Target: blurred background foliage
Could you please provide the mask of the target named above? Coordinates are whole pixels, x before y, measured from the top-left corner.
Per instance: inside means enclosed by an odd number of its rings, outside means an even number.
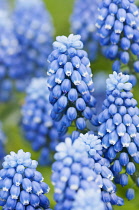
[[[14,96],[13,101],[7,104],[0,104],[0,118],[3,123],[3,128],[6,134],[7,138],[6,149],[7,153],[8,153],[13,150],[16,152],[20,149],[22,149],[27,152],[28,151],[32,153],[32,159],[37,159],[39,155],[39,153],[33,151],[31,148],[30,144],[22,138],[22,133],[19,126],[20,126],[20,108],[23,103],[24,99],[24,94],[19,93]],[[69,35],[70,31],[70,24],[69,20],[71,15],[74,3],[74,0],[44,0],[46,4],[47,8],[52,16],[55,29],[55,36],[60,35]],[[111,73],[111,62],[103,57],[102,55],[99,55],[96,61],[92,63],[91,67],[92,69],[93,74],[102,70],[108,73]],[[131,210],[135,210],[139,209],[139,199],[138,201],[139,194],[139,190],[131,180],[130,183],[131,187],[136,189],[136,198],[132,201],[128,202],[125,198],[125,205],[122,207],[117,207],[119,206],[114,207],[114,210],[125,210],[129,209]],[[39,165],[38,169],[43,175],[45,179],[45,182],[50,185],[51,190],[49,194],[48,193],[48,197],[50,200],[52,209],[54,208],[53,191],[53,187],[51,183],[51,168],[49,167],[40,167]],[[133,91],[134,93],[134,97],[139,101],[139,81]],[[119,195],[123,197],[125,193],[126,189],[126,188],[119,187]]]

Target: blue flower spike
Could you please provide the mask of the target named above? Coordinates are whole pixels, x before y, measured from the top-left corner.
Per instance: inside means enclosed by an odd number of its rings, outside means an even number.
[[[20,45],[21,50],[21,54],[20,58],[21,62],[21,66],[20,66],[22,74],[18,75],[17,87],[20,91],[24,90],[32,77],[37,77],[44,76],[45,74],[45,70],[43,70],[47,68],[47,58],[51,51],[53,38],[53,29],[51,17],[42,0],[28,0],[30,1],[24,0],[16,0],[15,3],[15,8],[13,12],[13,21],[14,25],[15,33]]]
[[[72,34],[67,37],[65,36],[58,36],[53,44],[54,49],[48,58],[48,62],[50,63],[48,73],[49,77],[47,81],[48,87],[50,91],[50,98],[49,96],[50,103],[54,106],[51,113],[52,119],[59,122],[58,127],[58,133],[66,133],[69,126],[74,122],[78,130],[84,130],[86,127],[86,121],[90,121],[92,123],[97,124],[97,120],[95,120],[95,116],[96,112],[94,106],[95,108],[96,101],[93,95],[94,87],[92,79],[92,75],[90,67],[90,62],[87,54],[83,49],[82,51],[83,45],[80,35],[74,35]]]
[[[49,200],[48,199],[44,194],[49,192],[49,188],[47,184],[43,181],[43,177],[41,173],[36,170],[37,165],[38,165],[37,161],[31,159],[31,154],[28,152],[25,153],[23,150],[20,150],[16,153],[14,152],[10,152],[10,155],[5,156],[3,164],[3,169],[0,170],[0,206],[2,206],[4,210],[5,209],[17,210],[22,209],[32,210],[35,209],[46,209],[50,210],[49,206],[50,206]]]
[[[98,43],[99,43],[97,34],[96,29],[97,29],[95,25],[97,19],[98,13],[98,9],[99,1],[97,0],[91,1],[93,0],[85,0],[87,1],[80,0],[76,0],[75,3],[73,13],[70,20],[71,24],[71,29],[74,34],[80,34],[82,38],[83,43],[85,48],[88,52],[90,60],[95,60],[97,56],[98,46],[99,48]]]
[[[84,135],[80,134],[74,141],[70,138],[66,138],[64,142],[60,143],[56,148],[57,153],[55,155],[56,162],[53,164],[52,168],[53,172],[52,177],[52,182],[55,188],[54,198],[57,203],[55,207],[56,210],[69,209],[77,209],[78,210],[77,206],[78,200],[82,194],[84,198],[79,206],[79,210],[80,210],[82,206],[86,205],[85,209],[89,208],[91,210],[94,204],[95,207],[95,200],[92,204],[88,201],[92,198],[85,196],[85,193],[90,192],[97,187],[98,190],[94,190],[99,192],[101,192],[102,201],[104,202],[105,208],[109,210],[112,209],[112,205],[123,205],[123,200],[116,195],[116,186],[112,183],[113,175],[110,169],[110,162],[106,159],[101,156],[102,147],[101,142],[98,137],[88,133]]]
[[[128,176],[136,174],[136,163],[139,163],[139,148],[138,150],[139,142],[138,143],[139,135],[139,110],[137,106],[137,101],[133,97],[132,89],[132,85],[129,81],[129,75],[125,75],[121,73],[117,74],[115,71],[114,73],[109,75],[109,79],[107,79],[106,84],[107,82],[106,98],[103,103],[103,110],[98,117],[98,119],[100,126],[98,134],[101,139],[104,150],[105,157],[109,159],[112,164],[112,170],[116,180],[119,177],[118,183],[124,186],[128,184]],[[126,169],[124,174],[122,171],[123,166]]]
[[[119,72],[122,66],[129,65],[128,68],[129,73],[131,73],[131,69],[134,69],[137,73],[139,72],[138,57],[139,47],[138,40],[139,34],[138,19],[139,11],[137,6],[136,6],[134,1],[127,0],[111,1],[105,2],[107,1],[103,0],[99,7],[99,11],[100,10],[96,24],[98,31],[100,39],[100,44],[105,47],[104,51],[104,55],[109,59],[114,60],[113,66],[113,70]]]
[[[0,44],[1,42],[0,49],[0,93],[0,102],[6,102],[10,100],[12,95],[13,87],[13,81],[14,81],[17,70],[19,67],[17,64],[17,63],[19,56],[20,48],[18,42],[14,33],[13,24],[11,20],[7,11],[3,9],[1,9],[0,12],[0,31],[2,31],[2,33],[0,37]]]
[[[24,106],[23,104],[21,112],[22,116],[21,125],[23,129],[23,133],[26,139],[31,143],[33,150],[38,151],[40,150],[41,152],[39,160],[39,164],[44,165],[48,165],[52,162],[51,158],[50,151],[55,151],[55,147],[62,138],[59,137],[56,127],[57,127],[57,123],[54,122],[50,116],[51,110],[52,110],[52,106],[49,102],[49,91],[46,84],[46,78],[34,78],[32,79],[30,84],[27,88],[26,92],[26,96]]]

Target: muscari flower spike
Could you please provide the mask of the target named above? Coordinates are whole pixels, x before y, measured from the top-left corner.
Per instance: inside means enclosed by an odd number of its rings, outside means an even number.
[[[73,13],[71,17],[71,27],[74,34],[80,34],[82,38],[82,40],[84,44],[85,49],[88,51],[89,57],[92,60],[96,59],[97,55],[98,47],[98,38],[95,24],[97,19],[98,13],[98,6],[100,1],[98,0],[93,0],[95,1],[89,0],[86,1],[82,0],[76,0],[75,3]]]
[[[52,107],[50,103],[49,102],[49,91],[46,84],[46,78],[32,78],[31,82],[26,91],[26,96],[24,106],[23,104],[21,112],[22,114],[22,118],[21,123],[23,130],[24,135],[27,140],[31,143],[33,150],[37,151],[41,149],[41,154],[39,159],[39,163],[42,165],[50,164],[51,160],[50,150],[51,151],[55,151],[55,147],[57,144],[60,138],[58,134],[56,127],[58,125],[54,122],[50,116],[50,114]]]
[[[105,150],[104,155],[113,163],[111,168],[114,174],[115,178],[115,182],[125,187],[128,183],[128,176],[133,176],[136,172],[136,168],[135,164],[139,162],[139,110],[137,106],[137,101],[133,98],[133,94],[131,91],[132,85],[129,81],[129,76],[121,73],[117,74],[116,72],[110,75],[106,82],[107,86],[106,98],[103,103],[103,110],[98,117],[98,120],[100,124],[99,132],[98,133],[102,141],[102,145]],[[122,169],[126,169],[123,172]]]
[[[12,92],[13,86],[13,81],[15,78],[16,73],[19,68],[18,63],[18,57],[20,50],[20,46],[19,48],[18,42],[16,38],[14,33],[12,21],[11,21],[9,16],[7,12],[3,9],[1,9],[0,12],[0,31],[2,31],[2,32],[0,36],[0,78],[0,102],[5,102],[11,99]]]
[[[94,107],[96,102],[93,96],[94,87],[92,79],[92,75],[91,71],[90,64],[87,53],[83,49],[83,44],[80,39],[81,39],[80,35],[74,35],[72,34],[67,37],[63,36],[58,36],[53,44],[54,49],[47,59],[50,63],[49,69],[47,73],[49,76],[47,83],[50,91],[50,98],[49,96],[50,103],[54,106],[51,113],[52,119],[59,122],[58,127],[58,133],[65,133],[69,127],[74,121],[78,130],[84,130],[86,127],[86,121],[88,120],[93,123],[95,123],[95,118],[94,116],[96,112]]]
[[[31,154],[28,152],[25,153],[23,150],[19,150],[16,154],[15,152],[10,152],[10,155],[5,156],[3,164],[3,169],[0,170],[0,206],[2,206],[4,210],[5,209],[18,210],[22,210],[27,209],[25,210],[42,209],[46,209],[50,210],[49,205],[49,200],[44,194],[49,192],[49,187],[43,180],[42,174],[36,170],[37,165],[37,161],[31,159]]]
[[[18,40],[22,51],[21,55],[21,59],[22,65],[23,66],[22,71],[23,75],[18,77],[18,79],[17,86],[19,90],[24,90],[24,89],[32,77],[38,77],[43,76],[45,75],[45,71],[43,70],[47,68],[47,61],[46,59],[50,53],[52,49],[53,33],[53,28],[51,18],[49,13],[45,7],[45,6],[42,0],[16,0],[15,9],[13,13],[13,19],[15,31],[16,36]]]
[[[5,148],[6,138],[6,137],[2,129],[2,125],[0,122],[0,167],[3,161],[3,159],[6,153],[5,150],[4,146]]]
[[[56,148],[57,153],[55,155],[56,162],[53,164],[52,169],[53,170],[52,181],[55,187],[55,191],[54,198],[57,203],[55,209],[58,210],[64,210],[62,209],[68,210],[74,208],[76,205],[76,196],[78,197],[80,193],[78,192],[81,190],[85,191],[95,189],[96,185],[100,192],[101,188],[101,198],[105,205],[105,209],[109,210],[112,209],[112,205],[123,205],[123,200],[116,195],[116,187],[111,180],[113,179],[113,175],[109,167],[110,166],[109,161],[101,156],[101,151],[102,149],[101,142],[98,137],[91,134],[80,134],[78,138],[74,139],[66,138],[65,142],[59,144]],[[87,198],[82,201],[81,205],[87,205]],[[84,208],[87,209],[87,206]],[[92,205],[93,207],[93,200]]]
[[[130,68],[128,69],[129,73],[134,68],[135,72],[139,72],[139,63],[138,59],[139,53],[139,23],[138,19],[139,13],[138,9],[134,2],[134,0],[103,0],[99,7],[100,11],[96,24],[100,38],[100,42],[102,46],[106,46],[105,50],[104,48],[104,53],[106,57],[112,60],[116,60],[113,64],[113,70],[117,72],[119,72],[121,67],[123,66],[120,65],[125,65],[129,64]]]

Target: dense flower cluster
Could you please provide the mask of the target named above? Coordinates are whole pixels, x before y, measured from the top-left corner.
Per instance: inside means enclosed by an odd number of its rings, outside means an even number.
[[[24,88],[20,86],[22,85],[26,85],[25,81],[23,80],[28,80],[34,76],[41,76],[45,74],[45,70],[43,70],[47,68],[47,58],[51,51],[51,47],[53,38],[52,37],[53,33],[53,29],[50,15],[46,9],[44,4],[42,0],[16,0],[16,6],[13,14],[13,18],[15,33],[21,47],[22,51],[21,56],[21,60],[23,68],[22,69],[22,74],[24,75],[18,77],[19,81],[17,86],[19,87],[17,88]]]
[[[19,150],[17,154],[14,152],[12,152],[4,158],[3,167],[0,171],[0,206],[3,206],[3,209],[8,209],[15,210],[24,209],[29,210],[38,209],[46,209],[50,210],[49,205],[49,200],[44,194],[49,192],[49,188],[48,186],[43,180],[42,174],[36,170],[37,164],[38,164],[35,160],[31,160],[31,154],[28,152],[23,152],[23,150]]]
[[[6,137],[4,133],[3,134],[2,125],[0,122],[0,166],[3,160],[4,155],[5,157],[5,150],[4,146],[6,141]]]
[[[113,175],[109,167],[110,166],[109,161],[101,157],[100,153],[102,149],[101,142],[98,137],[90,134],[85,135],[81,134],[78,139],[77,139],[72,143],[73,140],[69,138],[65,139],[65,143],[60,143],[56,148],[57,152],[55,155],[56,162],[54,163],[52,168],[53,170],[52,181],[55,186],[55,193],[54,197],[57,203],[55,210],[72,209],[76,203],[75,199],[77,193],[77,198],[80,190],[89,190],[93,188],[97,185],[101,190],[101,195],[102,199],[105,204],[106,209],[110,210],[113,207],[110,205],[123,205],[123,200],[115,194],[116,190],[116,186],[112,183]],[[85,199],[81,205],[85,205],[86,202]],[[93,207],[93,202],[92,205]]]
[[[44,78],[33,78],[30,84],[27,89],[27,95],[25,99],[25,103],[22,108],[22,125],[24,134],[26,139],[31,143],[33,150],[37,151],[41,149],[40,161],[39,161],[41,165],[45,165],[50,163],[51,158],[50,155],[50,151],[55,151],[55,146],[57,145],[58,141],[58,133],[56,127],[57,126],[54,122],[50,116],[50,114],[52,107],[50,103],[49,102],[49,92],[46,83],[46,79]]]
[[[58,36],[53,44],[54,49],[48,58],[50,64],[48,72],[49,77],[47,82],[50,92],[50,103],[53,104],[53,107],[51,115],[54,120],[59,121],[58,128],[59,133],[65,133],[70,125],[71,125],[74,121],[78,130],[84,130],[86,127],[86,121],[88,120],[95,124],[94,114],[96,112],[94,107],[96,102],[93,96],[94,87],[92,79],[92,75],[90,67],[90,62],[87,54],[83,49],[83,44],[80,40],[80,35],[74,35],[72,34],[68,37],[62,36]]]
[[[111,161],[113,161],[112,168],[113,173],[116,178],[116,182],[124,186],[128,184],[128,175],[132,175],[136,172],[136,168],[135,163],[139,163],[139,115],[139,110],[137,106],[137,101],[133,97],[131,90],[133,85],[127,81],[129,81],[129,76],[121,73],[117,74],[115,71],[107,80],[107,95],[104,101],[103,106],[103,110],[98,117],[98,120],[100,124],[99,133],[98,133],[102,140],[102,145],[105,149],[105,156]],[[126,169],[124,174],[122,168],[124,167]]]
[[[120,70],[121,64],[128,64],[129,66],[129,71],[134,68],[135,72],[139,72],[139,61],[137,61],[139,54],[139,23],[138,18],[139,12],[137,6],[135,5],[134,0],[103,0],[99,8],[100,8],[100,12],[96,24],[100,38],[100,44],[106,46],[105,53],[106,57],[113,60],[116,59],[116,60],[113,65],[113,70],[119,72]]]
[[[82,38],[82,40],[84,44],[85,49],[88,51],[89,57],[92,61],[93,60],[96,58],[98,49],[98,39],[96,31],[96,27],[95,24],[97,19],[98,13],[98,5],[100,1],[101,0],[85,0],[87,1],[81,0],[76,0],[75,2],[74,9],[73,13],[71,17],[71,24],[72,30],[74,34],[80,34]]]
[[[8,101],[11,96],[12,90],[12,85],[13,87],[12,80],[10,80],[15,78],[16,71],[17,72],[18,72],[18,68],[19,66],[17,65],[18,61],[18,55],[20,50],[19,47],[18,42],[15,36],[13,28],[13,25],[8,14],[5,10],[0,10],[0,31],[2,32],[0,36],[0,79],[0,102],[3,102]]]
[[[104,209],[104,204],[101,199],[101,195],[99,190],[98,192],[98,189],[94,187],[93,189],[83,190],[82,189],[78,191],[77,195],[75,196],[75,200],[73,204],[73,208],[70,210],[84,210],[82,209],[91,210],[104,210],[105,208]]]

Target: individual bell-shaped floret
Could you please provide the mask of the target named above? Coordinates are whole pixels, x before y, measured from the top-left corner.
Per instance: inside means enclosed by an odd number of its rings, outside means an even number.
[[[107,84],[106,99],[104,100],[102,108],[103,110],[98,117],[98,120],[100,124],[99,132],[98,133],[101,139],[103,148],[105,148],[104,152],[105,156],[112,162],[112,170],[117,181],[117,177],[119,177],[119,183],[123,186],[128,185],[128,175],[134,175],[136,172],[136,163],[139,163],[139,148],[138,150],[139,142],[139,110],[137,106],[137,101],[133,98],[133,94],[131,91],[132,85],[129,81],[129,76],[121,73],[117,74],[115,71],[114,73],[110,75],[106,82]],[[119,174],[122,170],[123,166],[126,169],[125,174]]]
[[[111,1],[107,1],[103,0],[99,7],[99,11],[98,18],[96,22],[96,25],[98,29],[98,33],[100,38],[100,45],[105,46],[104,53],[106,57],[112,60],[115,60],[113,64],[113,70],[119,72],[120,72],[121,65],[128,65],[130,62],[130,68],[128,68],[129,74],[131,70],[131,68],[134,68],[135,72],[139,72],[138,58],[139,46],[138,40],[139,34],[138,20],[139,12],[138,7],[136,6],[134,1],[127,0]]]
[[[75,3],[73,13],[71,17],[71,29],[74,34],[80,34],[82,38],[83,43],[85,48],[88,52],[88,53],[90,60],[92,60],[96,59],[99,46],[98,43],[98,37],[96,31],[97,28],[96,28],[95,24],[97,19],[98,13],[98,6],[100,1],[98,0],[93,0],[95,1],[89,0],[85,0],[87,1],[81,0],[76,0]]]
[[[28,152],[25,153],[23,150],[20,150],[16,153],[11,151],[9,155],[5,156],[3,164],[3,169],[0,170],[0,206],[2,206],[4,210],[5,208],[8,209],[14,210],[23,209],[29,210],[27,209],[49,209],[50,204],[48,199],[44,194],[49,192],[49,186],[42,180],[44,179],[41,173],[36,170],[37,165],[38,165],[37,161],[31,159],[31,154]]]
[[[81,210],[85,209],[92,210],[94,209],[103,210],[105,209],[104,204],[101,199],[101,194],[99,190],[98,192],[98,189],[94,187],[93,189],[83,190],[84,189],[79,190],[75,198],[74,205],[73,203],[73,208],[70,210]]]
[[[37,151],[41,150],[41,154],[39,160],[39,164],[44,165],[50,164],[51,160],[51,152],[55,151],[55,147],[60,139],[56,127],[57,127],[57,123],[53,121],[50,115],[52,109],[52,105],[49,102],[49,91],[46,84],[46,78],[32,78],[31,82],[26,91],[26,96],[24,106],[23,104],[21,112],[22,116],[22,119],[21,124],[23,129],[23,133],[26,139],[31,143],[33,150]]]
[[[90,62],[87,54],[83,49],[83,44],[80,39],[81,39],[80,35],[74,35],[72,34],[67,37],[63,36],[58,36],[53,44],[54,51],[49,55],[48,60],[50,64],[48,72],[49,77],[47,82],[50,92],[50,98],[49,96],[50,103],[54,106],[51,113],[52,119],[59,122],[57,128],[59,133],[65,133],[70,126],[74,122],[78,130],[84,130],[86,127],[86,122],[89,121],[95,124],[97,123],[94,116],[96,112],[94,107],[96,102],[93,96],[94,87],[92,79],[92,75],[90,67]]]
[[[53,38],[53,28],[51,18],[49,13],[45,7],[45,6],[42,0],[16,0],[15,3],[15,8],[13,12],[13,19],[15,31],[16,36],[18,40],[22,51],[21,55],[22,63],[22,75],[18,76],[17,88],[21,89],[20,90],[24,89],[32,77],[37,77],[46,75],[45,74],[45,70],[47,67],[47,58],[51,51],[51,47]]]

